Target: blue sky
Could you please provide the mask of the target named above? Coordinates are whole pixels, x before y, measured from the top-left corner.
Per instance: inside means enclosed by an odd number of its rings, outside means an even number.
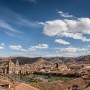
[[[45,57],[64,56],[77,56],[86,55],[90,54],[90,9],[90,0],[0,0],[0,56],[23,56],[36,57],[40,56]]]

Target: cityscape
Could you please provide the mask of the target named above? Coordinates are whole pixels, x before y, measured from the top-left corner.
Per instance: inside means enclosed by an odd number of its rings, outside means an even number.
[[[90,11],[90,0],[0,0],[0,90],[90,90]]]
[[[90,88],[90,55],[86,56],[78,57],[51,57],[47,58],[39,57],[32,58],[28,57],[4,57],[0,58],[0,79],[1,77],[0,85],[1,89],[0,90],[34,90],[89,90]],[[33,59],[33,63],[32,61]]]

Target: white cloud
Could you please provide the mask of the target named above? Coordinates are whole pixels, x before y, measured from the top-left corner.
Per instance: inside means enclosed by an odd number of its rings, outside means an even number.
[[[6,44],[2,43],[0,45],[0,49],[4,49],[5,45]]]
[[[39,22],[32,22],[32,21],[25,18],[21,15],[11,10],[6,7],[0,6],[0,13],[1,11],[0,18],[0,30],[1,30],[6,34],[10,36],[14,36],[15,38],[14,33],[16,36],[16,33],[21,34],[23,33],[21,29],[23,27],[36,27],[41,26],[37,23]],[[11,23],[11,20],[15,21]]]
[[[56,54],[57,56],[61,56],[62,55],[64,57],[73,57],[83,55],[87,54],[85,53],[88,52],[89,49],[87,48],[83,48],[70,46],[69,47],[63,48],[58,48],[58,51],[57,49]],[[54,52],[54,54],[55,54],[55,53]]]
[[[19,31],[14,28],[9,24],[2,20],[0,20],[0,28],[2,28],[8,31],[14,32],[18,32],[21,33]]]
[[[85,34],[90,34],[90,18],[79,18],[76,20],[71,20],[65,19],[64,21],[67,25],[67,27],[68,31],[77,32],[79,32]]]
[[[72,52],[70,53],[80,52],[88,50],[84,48],[78,48],[70,46],[66,48],[62,48],[61,47],[60,52],[70,52],[68,53]]]
[[[69,37],[74,39],[78,39],[84,41],[90,41],[90,38],[86,38],[85,34],[90,34],[90,18],[79,18],[76,20],[71,20],[67,19],[59,20],[47,21],[44,23],[43,24],[44,26],[43,33],[49,36],[54,36]]]
[[[48,21],[44,23],[44,32],[43,30],[44,34],[51,36],[54,36],[59,34],[60,33],[64,31],[67,31],[67,24],[62,20],[55,20],[53,21]]]
[[[36,46],[30,46],[30,48],[25,49],[20,45],[10,45],[9,47],[13,50],[24,51],[28,51],[26,52],[31,51],[37,51],[37,49],[48,49],[48,45],[46,44],[40,44]]]
[[[64,37],[64,36],[67,37],[75,39],[78,39],[84,41],[90,41],[90,39],[89,39],[82,35],[84,34],[80,33],[75,33],[64,32],[60,34],[60,35]]]
[[[54,51],[46,53],[45,56],[48,57],[74,57],[78,56],[87,55],[89,52],[90,54],[90,52],[87,51],[90,51],[90,49],[86,47],[83,48],[81,47],[67,46],[69,47],[61,47],[63,48],[59,47],[55,49],[54,47],[52,50],[54,49]]]
[[[14,37],[15,35],[15,34],[11,32],[5,31],[5,33],[9,36]]]
[[[20,17],[18,18],[20,21],[19,25],[20,23],[21,25],[31,27],[31,26],[34,27],[38,27],[39,25],[39,23],[37,22],[33,22],[24,18]]]
[[[67,13],[61,12],[63,11],[58,11],[58,13],[59,13],[61,17],[70,18],[75,17],[73,15],[69,15],[67,11]]]
[[[32,46],[28,49],[31,51],[36,51],[38,49],[48,49],[48,45],[46,44],[40,44],[36,46]]]
[[[25,49],[23,49],[21,45],[10,45],[9,47],[13,50],[24,51],[28,51]]]
[[[56,39],[55,42],[66,45],[66,44],[69,45],[70,43],[64,40],[60,39]]]

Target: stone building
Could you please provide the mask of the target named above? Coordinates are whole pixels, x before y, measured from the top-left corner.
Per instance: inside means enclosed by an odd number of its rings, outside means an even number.
[[[19,61],[17,59],[16,63],[13,63],[12,60],[7,60],[9,61],[0,61],[0,74],[13,74],[11,73],[19,74],[20,73],[22,69],[20,65],[19,66]]]
[[[9,62],[8,69],[8,74],[13,74],[11,73],[19,74],[21,69],[20,64],[19,66],[19,61],[17,60],[15,64],[10,60]]]

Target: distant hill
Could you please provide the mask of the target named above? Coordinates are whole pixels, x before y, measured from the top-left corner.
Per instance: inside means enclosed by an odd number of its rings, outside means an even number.
[[[90,55],[86,55],[88,56],[82,56],[78,57],[76,61],[80,63],[83,63],[90,64]]]
[[[37,62],[38,59],[40,59],[40,57],[31,58],[27,57],[16,57],[12,59],[11,60],[15,63],[17,59],[19,61],[21,65],[26,64],[31,64]]]
[[[73,57],[51,57],[49,58],[37,57],[32,58],[28,57],[3,57],[5,58],[1,57],[0,60],[11,60],[15,63],[17,59],[19,61],[21,65],[26,64],[39,63],[37,64],[42,63],[50,64],[55,63],[67,63],[71,62],[76,63],[90,63],[90,55],[87,55],[87,56]]]
[[[3,57],[5,58],[0,58],[0,60],[11,60],[15,63],[17,59],[19,61],[21,65],[26,64],[30,64],[35,62],[40,58],[38,57],[34,58],[24,57]]]
[[[30,65],[33,66],[44,66],[53,65],[54,63],[50,61],[48,61],[42,58],[40,58],[35,62]]]

